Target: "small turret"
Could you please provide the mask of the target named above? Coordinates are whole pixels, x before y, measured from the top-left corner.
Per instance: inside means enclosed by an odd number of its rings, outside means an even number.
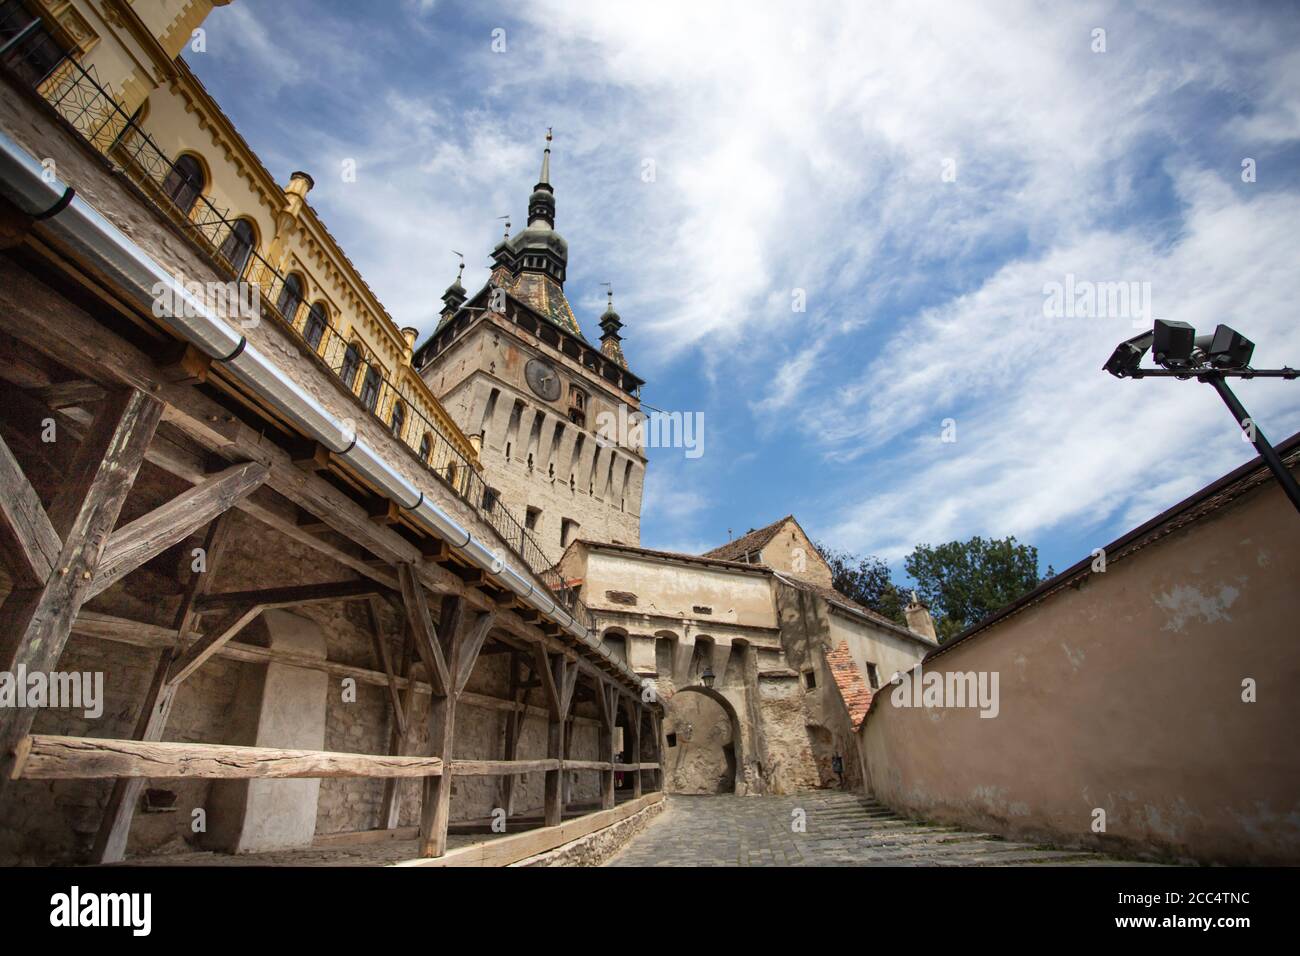
[[[442,299],[444,306],[440,316],[445,320],[454,315],[465,302],[467,298],[466,291],[462,283],[462,279],[464,268],[463,256],[460,261],[456,278],[443,294]]]
[[[602,331],[601,340],[601,350],[604,355],[626,368],[627,362],[621,347],[621,338],[620,331],[623,325],[620,315],[614,310],[612,286],[608,283],[604,283],[607,287],[607,309],[600,317],[599,324]]]

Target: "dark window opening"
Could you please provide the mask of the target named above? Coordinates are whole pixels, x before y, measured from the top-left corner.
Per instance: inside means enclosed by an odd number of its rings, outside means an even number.
[[[868,662],[866,666],[869,685],[872,690],[876,690],[880,687],[878,672],[876,664]]]
[[[220,249],[221,256],[237,276],[242,275],[253,251],[255,233],[253,225],[248,219],[241,219],[236,220]]]
[[[430,456],[432,445],[432,439],[430,433],[426,432],[422,437],[419,449],[419,458],[427,464]]]
[[[405,407],[401,401],[395,401],[393,407],[390,422],[390,429],[392,434],[400,440],[402,436],[406,415]]]
[[[191,212],[206,184],[206,179],[201,165],[195,157],[188,155],[183,155],[174,163],[163,184],[163,191],[181,213],[187,215]]]
[[[321,303],[316,303],[310,308],[303,332],[304,338],[313,350],[318,350],[327,326],[327,316],[325,308]]]
[[[666,736],[666,743],[669,748],[675,748],[677,745],[677,737],[676,733],[668,733]]]
[[[807,689],[813,689],[817,687],[815,672],[811,670],[804,672],[805,685]]]
[[[0,46],[8,46],[0,60],[7,67],[16,72],[23,81],[32,86],[37,86],[50,76],[68,55],[69,51],[51,34],[42,22],[25,8],[19,0],[0,0]]]
[[[541,517],[541,509],[529,506],[526,511],[525,520],[526,529],[530,531],[536,531]]]
[[[356,373],[360,363],[360,353],[355,345],[349,344],[345,350],[340,371],[340,377],[349,390],[354,389]]]
[[[276,309],[285,320],[292,323],[301,304],[303,295],[303,287],[302,280],[296,275],[290,275],[285,280],[276,302]]]
[[[375,367],[369,366],[365,374],[360,397],[362,403],[373,412],[378,400],[381,378],[378,371]]]

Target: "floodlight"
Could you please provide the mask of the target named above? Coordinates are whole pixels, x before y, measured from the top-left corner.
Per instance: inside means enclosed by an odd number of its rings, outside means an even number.
[[[1242,369],[1248,366],[1253,354],[1254,343],[1233,329],[1220,323],[1212,335],[1198,338],[1197,343],[1205,353],[1211,365],[1220,368]],[[1203,338],[1210,340],[1202,345]]]
[[[1153,332],[1145,332],[1120,344],[1106,363],[1104,369],[1111,374],[1121,378],[1128,376],[1138,370],[1142,358],[1151,346],[1154,337]]]
[[[1212,334],[1197,337],[1191,324],[1172,320],[1156,320],[1152,330],[1122,342],[1103,366],[1104,370],[1119,378],[1169,377],[1186,380],[1194,378],[1211,385],[1227,406],[1247,439],[1251,441],[1295,508],[1300,513],[1300,485],[1227,384],[1228,377],[1298,379],[1300,372],[1291,367],[1263,370],[1249,367],[1255,344],[1230,327],[1220,323]],[[1148,349],[1152,350],[1154,362],[1164,367],[1160,369],[1141,369],[1141,359]]]
[[[1167,368],[1184,368],[1191,364],[1196,340],[1195,329],[1190,324],[1179,321],[1157,319],[1154,324],[1152,350],[1153,359],[1159,364]]]

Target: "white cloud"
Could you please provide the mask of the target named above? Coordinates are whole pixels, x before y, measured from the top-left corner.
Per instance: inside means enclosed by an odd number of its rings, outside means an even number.
[[[1289,238],[1300,215],[1300,196],[1239,198],[1212,175],[1188,172],[1178,175],[1179,195],[1188,205],[1184,236],[1171,247],[1156,247],[1135,234],[1092,234],[1033,261],[1010,263],[969,296],[915,317],[861,377],[820,408],[810,428],[849,458],[909,442],[883,482],[874,473],[840,514],[829,539],[896,559],[918,541],[939,541],[976,533],[1015,534],[1024,540],[1068,521],[1087,526],[1111,515],[1136,525],[1254,454],[1209,386],[1172,380],[1117,381],[1100,370],[1117,342],[1134,334],[1126,319],[1049,319],[1042,316],[1042,281],[1071,271],[1083,278],[1128,278],[1152,283],[1157,316],[1177,316],[1206,331],[1222,320],[1257,337],[1256,366],[1296,365],[1300,344],[1291,305],[1300,294]],[[1258,380],[1233,384],[1263,428],[1279,440],[1300,425],[1300,391],[1281,381]],[[940,441],[940,421],[950,415],[957,421],[957,442]]]

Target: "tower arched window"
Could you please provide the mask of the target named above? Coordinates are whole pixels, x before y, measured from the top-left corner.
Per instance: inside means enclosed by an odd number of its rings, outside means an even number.
[[[234,222],[219,251],[221,256],[237,276],[242,275],[252,253],[255,243],[255,230],[251,221],[241,217]]]
[[[406,415],[405,406],[400,400],[394,402],[390,420],[390,429],[393,435],[400,439],[402,436]]]
[[[430,433],[426,431],[423,435],[420,444],[418,453],[421,461],[428,464],[432,448],[432,437]]]
[[[317,302],[311,308],[304,326],[303,335],[306,341],[314,350],[318,350],[327,326],[327,313],[323,303]]]
[[[276,310],[287,321],[292,323],[303,300],[303,280],[296,274],[290,274],[284,281],[282,288],[276,302]]]
[[[174,162],[163,184],[163,191],[180,212],[188,216],[206,186],[206,177],[201,164],[194,156],[186,154],[180,157]]]

